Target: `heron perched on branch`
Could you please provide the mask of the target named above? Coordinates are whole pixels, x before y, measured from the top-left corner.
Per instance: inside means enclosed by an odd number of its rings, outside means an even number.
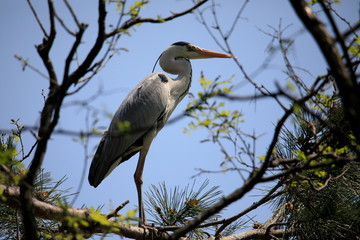
[[[186,42],[176,42],[169,46],[160,56],[158,60],[162,69],[167,73],[179,75],[174,79],[163,73],[156,72],[149,75],[142,80],[126,97],[116,112],[107,131],[102,138],[92,161],[88,177],[89,183],[96,188],[112,171],[117,166],[139,152],[139,158],[134,178],[138,194],[138,203],[140,224],[146,223],[142,198],[142,175],[146,156],[150,146],[154,138],[163,127],[178,104],[185,96],[188,92],[191,84],[192,70],[189,59],[224,58],[233,58],[233,56],[228,54],[203,49]]]

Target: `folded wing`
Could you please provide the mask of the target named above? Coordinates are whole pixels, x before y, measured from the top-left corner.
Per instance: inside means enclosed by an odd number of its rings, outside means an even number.
[[[124,100],[114,116],[108,130],[104,135],[99,145],[92,162],[89,173],[89,183],[94,187],[98,186],[101,182],[116,166],[125,161],[141,150],[143,146],[143,137],[151,130],[160,128],[164,125],[163,117],[168,104],[169,89],[166,82],[155,73],[148,76],[135,87]]]

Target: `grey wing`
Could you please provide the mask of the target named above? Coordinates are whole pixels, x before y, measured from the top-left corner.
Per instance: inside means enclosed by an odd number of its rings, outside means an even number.
[[[95,187],[100,184],[103,179],[119,164],[128,159],[142,149],[142,137],[150,130],[157,126],[158,123],[161,122],[167,107],[169,92],[166,82],[161,81],[162,79],[155,73],[148,76],[135,87],[124,100],[114,116],[109,127],[107,134],[104,135],[99,145],[92,162],[89,173],[89,183]]]

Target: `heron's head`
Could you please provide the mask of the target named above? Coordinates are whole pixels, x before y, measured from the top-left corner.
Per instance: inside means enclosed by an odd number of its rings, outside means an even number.
[[[218,58],[236,58],[229,54],[203,49],[189,43],[181,41],[182,42],[176,42],[169,46],[160,56],[158,60],[162,69],[168,73],[175,74],[180,74],[186,72],[191,72],[191,68],[190,63],[187,59],[195,59]]]
[[[181,41],[180,42],[176,42],[169,46],[165,51],[171,52],[173,56],[178,57],[183,57],[189,59],[197,59],[216,58],[233,58],[235,57],[229,54],[223,53],[222,53],[210,50],[200,48],[187,42]]]

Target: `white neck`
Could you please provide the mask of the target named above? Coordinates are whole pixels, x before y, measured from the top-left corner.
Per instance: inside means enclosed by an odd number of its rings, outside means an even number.
[[[185,76],[188,77],[189,75],[191,79],[191,65],[189,60],[182,57],[176,55],[176,52],[170,51],[164,51],[161,56],[159,62],[160,65],[163,70],[168,73],[177,75],[179,76],[175,79],[180,79]]]
[[[183,57],[179,57],[174,51],[169,50],[165,50],[162,54],[159,60],[159,64],[164,71],[171,74],[178,75],[177,77],[168,83],[170,87],[170,95],[173,100],[173,107],[175,108],[177,104],[181,101],[188,91],[191,83],[192,74],[192,70],[191,65],[189,60]]]

